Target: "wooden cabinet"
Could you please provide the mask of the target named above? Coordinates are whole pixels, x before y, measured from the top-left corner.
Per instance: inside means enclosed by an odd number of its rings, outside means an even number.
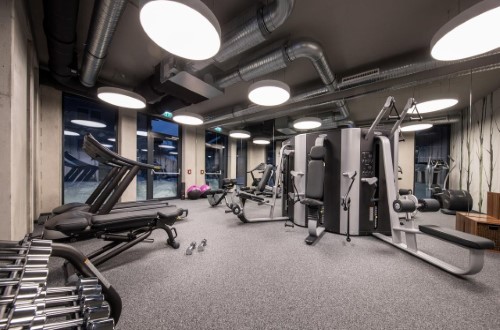
[[[487,215],[497,219],[500,219],[500,193],[492,192],[488,192],[487,195]]]
[[[483,214],[460,212],[456,212],[456,230],[487,238],[495,242],[495,250],[500,251],[500,220],[489,215]]]

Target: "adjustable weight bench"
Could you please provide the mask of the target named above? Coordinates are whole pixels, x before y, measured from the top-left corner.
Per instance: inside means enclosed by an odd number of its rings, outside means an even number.
[[[171,207],[165,207],[158,209],[140,210],[127,212],[106,214],[107,215],[93,215],[87,212],[79,211],[70,211],[66,213],[52,217],[45,222],[44,227],[43,238],[55,240],[65,239],[71,241],[92,238],[98,238],[112,242],[102,248],[92,253],[88,256],[92,263],[97,266],[148,238],[154,230],[161,229],[165,231],[168,237],[166,243],[175,249],[179,248],[179,243],[175,241],[177,234],[175,228],[171,227],[177,220],[180,216],[187,216],[188,211]]]

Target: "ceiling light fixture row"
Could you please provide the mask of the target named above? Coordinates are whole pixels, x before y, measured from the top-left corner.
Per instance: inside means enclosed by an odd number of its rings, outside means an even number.
[[[251,135],[250,132],[243,130],[232,130],[229,132],[229,136],[233,138],[237,138],[244,139],[250,138]]]
[[[253,143],[255,144],[264,145],[270,144],[270,139],[268,138],[261,137],[257,137],[253,139]]]

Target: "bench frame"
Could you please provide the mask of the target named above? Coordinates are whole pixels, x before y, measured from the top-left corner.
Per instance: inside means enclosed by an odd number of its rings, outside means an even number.
[[[400,249],[425,261],[450,273],[457,275],[472,275],[481,271],[484,264],[484,250],[466,247],[447,241],[449,243],[465,249],[469,251],[469,259],[467,268],[462,268],[451,264],[419,250],[417,243],[417,235],[424,234],[415,225],[414,221],[408,213],[406,215],[406,220],[400,220],[397,212],[392,207],[388,207],[391,226],[391,237],[380,233],[373,233],[372,235]],[[397,198],[395,184],[395,178],[392,163],[392,157],[390,151],[390,145],[388,137],[378,136],[381,146],[380,161],[384,162],[384,170],[386,178],[388,201],[395,201]],[[435,236],[427,235],[441,240],[443,239]]]

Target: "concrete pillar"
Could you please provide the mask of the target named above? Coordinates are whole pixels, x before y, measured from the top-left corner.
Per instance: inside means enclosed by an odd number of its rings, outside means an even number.
[[[229,138],[228,145],[228,172],[227,177],[230,178],[236,178],[237,172],[236,173],[237,155],[237,143],[235,139],[233,139]]]
[[[185,189],[189,188],[192,185],[200,185],[205,184],[205,129],[191,126],[182,126],[182,165],[181,176],[182,180],[185,184]]]
[[[137,110],[120,108],[118,112],[118,151],[121,156],[135,160],[137,157]],[[130,201],[136,201],[137,193],[137,182],[135,177],[121,196],[121,202]]]
[[[33,68],[36,64],[36,59],[33,55],[34,51],[30,34],[29,24],[23,1],[0,1],[0,114],[2,119],[0,123],[0,169],[0,184],[2,191],[0,198],[0,208],[2,212],[0,219],[0,239],[16,240],[21,238],[31,230],[33,220],[32,216],[33,212],[32,206],[34,190],[31,181],[32,148],[31,142],[35,131],[30,125],[31,119],[34,115],[37,95],[32,94],[30,88],[33,84]]]
[[[261,145],[253,144],[250,138],[247,142],[247,171],[251,170],[261,163],[266,161],[266,145]],[[247,185],[250,185],[252,182],[252,178],[250,174],[247,174]],[[258,175],[255,172],[254,175]]]
[[[399,142],[399,165],[404,173],[398,175],[403,179],[399,181],[398,187],[405,189],[414,189],[415,159],[415,132],[408,132],[404,134],[405,141]]]
[[[39,122],[39,133],[37,158],[36,193],[36,203],[37,214],[49,212],[54,208],[62,204],[62,195],[63,177],[61,159],[63,151],[62,138],[63,133],[62,110],[62,92],[49,86],[40,85],[40,110],[38,118]]]

